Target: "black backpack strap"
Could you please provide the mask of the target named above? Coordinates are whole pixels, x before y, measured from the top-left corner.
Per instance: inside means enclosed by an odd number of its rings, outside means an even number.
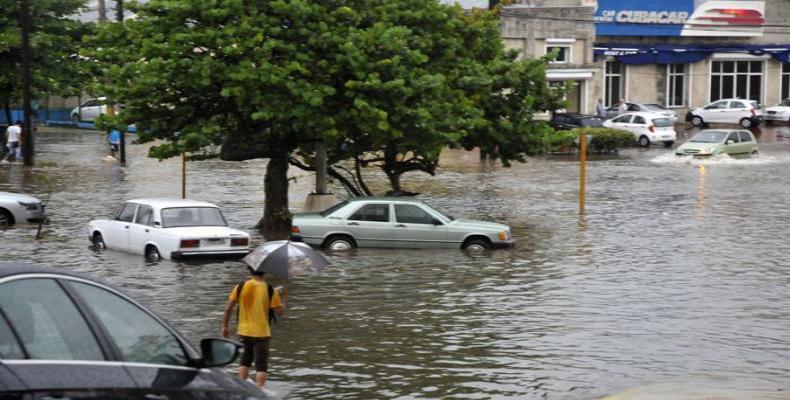
[[[268,319],[270,326],[274,323],[277,323],[277,319],[275,311],[270,307],[271,303],[273,299],[274,288],[267,281],[268,297],[268,302],[267,306],[268,312]]]

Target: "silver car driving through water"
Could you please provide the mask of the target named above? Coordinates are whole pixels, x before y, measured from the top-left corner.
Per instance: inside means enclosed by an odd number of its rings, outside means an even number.
[[[359,247],[398,248],[457,248],[478,251],[496,248],[510,248],[516,244],[507,225],[483,221],[459,219],[444,215],[420,201],[406,198],[354,198],[342,202],[320,213],[304,213],[295,215],[292,224],[292,239],[301,241],[314,246],[319,246],[331,251],[344,251]]]

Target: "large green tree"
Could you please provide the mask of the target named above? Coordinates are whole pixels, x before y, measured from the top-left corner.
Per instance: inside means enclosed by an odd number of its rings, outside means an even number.
[[[92,31],[92,24],[83,23],[73,17],[85,4],[87,0],[30,0],[31,22],[31,36],[30,34],[32,92],[35,97],[46,95],[71,95],[79,93],[80,89],[88,80],[88,64],[78,57],[81,39]],[[7,110],[6,118],[10,118],[10,105],[21,103],[21,80],[20,73],[21,51],[20,0],[0,0],[0,78],[0,106]]]

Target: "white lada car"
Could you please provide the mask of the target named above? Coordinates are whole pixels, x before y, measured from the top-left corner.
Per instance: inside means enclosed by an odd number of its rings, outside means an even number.
[[[230,228],[218,207],[211,203],[189,200],[165,199],[136,199],[125,202],[116,216],[111,219],[100,219],[91,221],[89,225],[89,238],[96,248],[106,248],[144,255],[148,260],[169,259],[193,256],[243,256],[250,251],[250,236],[245,232]]]

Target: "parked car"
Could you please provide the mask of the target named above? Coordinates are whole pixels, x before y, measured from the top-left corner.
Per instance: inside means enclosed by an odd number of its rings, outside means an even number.
[[[231,376],[219,368],[229,364],[238,356],[240,344],[221,338],[207,338],[200,342],[201,354],[197,353],[187,340],[155,314],[116,288],[89,277],[46,266],[0,262],[0,392],[3,399],[206,399],[264,399],[265,395],[252,384]]]
[[[659,114],[666,118],[670,118],[674,122],[678,119],[674,112],[659,104],[655,103],[634,103],[626,102],[627,112],[633,112],[654,113]],[[606,109],[606,118],[611,119],[617,117],[619,115],[619,104],[614,104]]]
[[[675,150],[676,155],[681,156],[707,157],[722,154],[734,155],[751,154],[757,154],[758,150],[756,142],[754,137],[750,131],[742,130],[704,130],[699,132],[686,142]]]
[[[79,106],[71,110],[71,119],[76,122],[81,121],[93,121],[97,116],[104,115],[107,113],[106,97],[99,97],[97,98],[92,98],[84,102]]]
[[[627,130],[632,132],[635,138],[641,146],[646,147],[653,143],[663,143],[664,146],[669,147],[673,145],[677,136],[672,119],[659,114],[637,112],[639,113],[626,113],[612,119],[605,121],[603,125],[607,127]]]
[[[111,219],[92,220],[89,225],[89,237],[95,247],[119,250],[144,255],[148,260],[168,259],[195,256],[246,255],[250,250],[250,236],[245,232],[230,228],[220,210],[215,204],[190,200],[161,198],[163,199],[136,199],[125,202],[117,214]]]
[[[444,215],[420,201],[406,198],[354,198],[342,202],[320,213],[304,213],[294,215],[292,226],[292,239],[333,251],[345,251],[357,247],[410,248],[457,248],[478,251],[495,248],[507,248],[516,245],[508,226],[497,223],[459,219]]]
[[[45,206],[38,198],[27,195],[7,192],[0,192],[0,227],[5,227],[20,223],[30,223],[39,222],[46,217]]]
[[[763,118],[761,107],[757,101],[740,99],[721,99],[705,106],[694,109],[688,112],[686,118],[687,122],[691,122],[694,126],[699,127],[708,123],[737,124],[746,129],[759,125]]]
[[[552,117],[549,123],[554,129],[561,130],[570,130],[581,127],[603,127],[603,120],[597,116],[575,113],[555,113]]]
[[[777,121],[790,122],[790,99],[786,99],[776,105],[772,107],[768,107],[763,115],[763,120],[770,122]]]

